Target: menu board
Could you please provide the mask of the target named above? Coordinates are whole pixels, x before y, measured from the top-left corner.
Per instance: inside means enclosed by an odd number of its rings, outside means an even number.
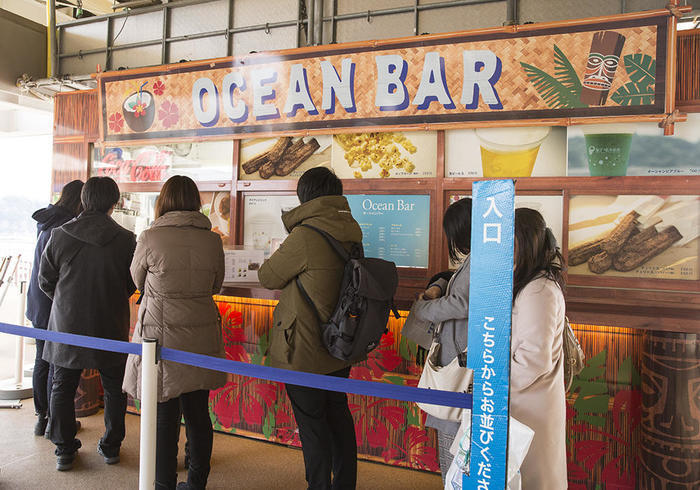
[[[579,126],[568,127],[568,175],[573,176],[639,176],[700,175],[700,114],[688,114],[687,122],[675,123],[673,136],[663,136],[663,130],[655,123],[602,124]]]
[[[260,250],[247,249],[241,246],[233,248],[224,249],[225,265],[225,270],[224,283],[258,282],[257,272],[264,259],[264,252]]]
[[[358,195],[346,195],[353,216],[362,227],[364,252],[366,256],[380,258],[394,262],[400,267],[428,268],[430,198],[426,195]]]
[[[462,177],[513,178],[519,177],[566,176],[566,160],[567,136],[566,127],[533,126],[527,127],[480,128],[475,129],[449,130],[445,131],[445,176],[455,178]]]
[[[329,167],[331,160],[331,147],[332,135],[318,135],[313,137],[296,138],[288,137],[244,139],[241,144],[239,160],[240,164],[239,179],[244,180],[256,180],[297,179],[308,169],[320,166]]]
[[[288,234],[281,219],[281,214],[299,206],[298,196],[255,195],[257,196],[244,196],[244,247],[262,250],[267,258],[282,242]]]
[[[337,176],[342,179],[382,178],[435,177],[437,161],[437,132],[419,132],[382,132],[347,134],[338,134],[333,137],[332,167]]]
[[[210,142],[189,142],[155,145],[94,148],[91,170],[91,176],[109,176],[119,183],[163,182],[173,175],[186,175],[196,182],[207,181],[230,181],[232,177],[233,145],[232,141],[212,141]]]
[[[696,196],[664,196],[615,195],[609,196],[573,196],[570,201],[568,270],[570,274],[599,275],[639,278],[651,278],[697,280],[700,276],[698,265],[698,257],[700,250],[700,199]]]

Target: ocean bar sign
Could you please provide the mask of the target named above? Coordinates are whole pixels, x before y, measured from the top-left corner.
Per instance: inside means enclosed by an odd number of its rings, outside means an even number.
[[[292,50],[205,62],[98,74],[100,100],[102,109],[101,128],[104,141],[314,130],[321,131],[336,128],[452,123],[469,121],[664,113],[667,15],[660,13],[646,17],[602,19],[564,26],[549,25],[520,32],[504,29],[349,45],[321,46],[314,50]]]

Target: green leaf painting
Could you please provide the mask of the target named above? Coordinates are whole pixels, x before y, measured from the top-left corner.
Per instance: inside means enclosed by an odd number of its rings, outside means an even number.
[[[604,349],[597,355],[587,361],[586,366],[576,378],[572,384],[572,390],[580,390],[573,407],[577,410],[576,420],[586,422],[592,425],[600,427],[604,427],[607,419],[608,406],[610,398],[605,373],[606,369],[607,349]]]
[[[639,105],[648,105],[653,103],[654,99],[654,86],[652,85],[646,88],[642,88],[633,82],[629,82],[617,90],[612,96],[612,100],[622,106]]]
[[[640,87],[647,87],[655,83],[656,69],[655,61],[651,56],[638,53],[636,54],[624,55],[624,66],[631,80]]]
[[[585,107],[571,88],[567,87],[564,83],[553,76],[534,66],[521,62],[521,64],[528,78],[548,106],[555,109]]]
[[[263,434],[266,439],[270,439],[274,430],[276,424],[275,419],[275,410],[268,410],[266,414],[262,429]]]
[[[555,61],[555,78],[565,87],[570,90],[572,94],[576,99],[580,98],[582,86],[581,82],[573,66],[566,56],[557,45],[554,45]]]
[[[629,385],[632,388],[638,388],[641,384],[641,378],[639,373],[635,367],[632,361],[632,357],[627,357],[622,363],[619,368],[618,373],[617,379],[617,383]]]

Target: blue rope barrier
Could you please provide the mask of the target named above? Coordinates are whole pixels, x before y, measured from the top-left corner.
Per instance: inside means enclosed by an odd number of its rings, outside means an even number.
[[[161,348],[161,359],[223,372],[272,381],[321,389],[410,402],[420,402],[446,406],[472,409],[472,394],[435,390],[345,378],[288,370],[224,359],[167,348]],[[0,333],[4,333],[95,349],[130,354],[141,355],[141,344],[45,330],[0,323]]]

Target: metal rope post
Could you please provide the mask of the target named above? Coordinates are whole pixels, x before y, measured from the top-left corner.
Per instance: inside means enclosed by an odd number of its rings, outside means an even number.
[[[144,338],[142,342],[141,385],[140,453],[139,468],[139,490],[152,490],[155,486],[156,439],[157,390],[158,372],[157,343],[156,339]]]

